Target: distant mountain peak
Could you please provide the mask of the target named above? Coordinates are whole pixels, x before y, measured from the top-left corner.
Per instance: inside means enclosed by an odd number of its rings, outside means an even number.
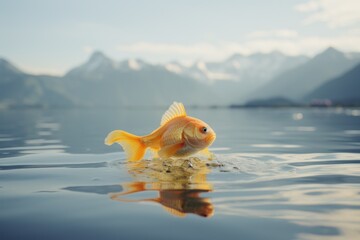
[[[104,53],[99,51],[95,51],[90,57],[88,61],[86,62],[84,66],[87,71],[93,71],[93,70],[101,68],[102,66],[105,67],[113,67],[115,66],[115,62],[104,54]]]
[[[0,58],[0,68],[9,70],[13,72],[20,73],[22,72],[11,63],[7,60],[3,58]]]
[[[344,53],[338,50],[333,47],[329,47],[321,53],[320,52],[319,56],[327,56],[325,57],[333,56],[337,56],[344,55]]]
[[[335,48],[331,46],[330,46],[323,52],[341,52]]]
[[[86,62],[81,65],[70,70],[66,75],[81,74],[86,74],[93,73],[97,71],[100,71],[105,72],[115,68],[116,66],[116,62],[111,59],[104,54],[104,53],[100,51],[96,51],[92,53],[87,62]]]
[[[103,52],[99,51],[94,51],[91,55],[89,59],[89,62],[102,60],[110,60],[110,58],[106,56]]]
[[[12,65],[10,62],[3,58],[0,58],[0,65],[3,66]]]

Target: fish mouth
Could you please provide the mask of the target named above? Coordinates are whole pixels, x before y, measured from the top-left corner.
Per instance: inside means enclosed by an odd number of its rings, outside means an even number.
[[[209,135],[206,139],[206,141],[210,144],[214,142],[216,138],[216,135],[214,134]]]

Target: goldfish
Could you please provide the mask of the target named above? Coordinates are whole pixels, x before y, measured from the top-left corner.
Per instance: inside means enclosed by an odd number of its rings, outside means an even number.
[[[172,104],[162,117],[160,127],[155,130],[148,135],[140,136],[135,135],[122,130],[115,130],[109,133],[105,139],[105,145],[111,145],[116,142],[121,145],[125,152],[128,161],[137,161],[142,160],[148,148],[151,149],[155,156],[162,158],[169,158],[173,157],[177,158],[190,156],[199,152],[211,158],[212,154],[207,148],[216,140],[216,135],[213,129],[208,124],[201,120],[187,115],[184,105],[178,102],[174,102]]]

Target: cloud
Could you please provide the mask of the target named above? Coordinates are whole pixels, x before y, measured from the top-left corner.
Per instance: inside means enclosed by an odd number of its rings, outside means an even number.
[[[83,46],[82,48],[83,52],[87,53],[85,54],[90,54],[94,52],[94,48],[90,46]]]
[[[212,45],[214,44],[203,43],[187,44],[189,45],[183,44],[157,43],[140,42],[129,44],[122,44],[117,46],[116,49],[119,51],[127,53],[148,54],[165,55],[169,55],[169,54],[177,56],[208,56],[217,55],[219,50],[218,46]]]
[[[47,67],[49,68],[43,67],[37,67],[26,65],[20,64],[16,64],[18,65],[20,70],[30,74],[39,75],[44,75],[42,74],[48,75],[57,76],[61,76],[65,73],[64,72],[55,67]]]
[[[290,55],[295,55],[302,54],[313,55],[317,53],[330,46],[337,48],[343,51],[360,51],[360,46],[356,43],[360,42],[360,34],[344,34],[344,35],[333,37],[322,37],[316,36],[304,37],[300,36],[292,39],[260,39],[246,42],[241,46],[249,52],[254,52],[258,51],[263,52],[269,52],[274,50],[278,50]]]
[[[303,24],[311,24],[319,22],[322,22],[326,24],[331,28],[336,28],[353,26],[360,22],[360,0],[310,0],[310,1],[295,6],[296,11],[304,13],[308,15],[304,20]]]
[[[320,4],[316,1],[309,1],[309,2],[301,4],[295,6],[295,9],[300,12],[310,12],[314,11],[319,10],[320,6]]]
[[[247,37],[252,38],[274,38],[272,37],[279,38],[293,38],[298,36],[298,32],[297,32],[293,30],[283,29],[279,29],[279,30],[261,31],[254,31],[247,35]]]
[[[294,39],[298,37],[298,33],[294,30],[282,29],[277,30],[251,32],[247,36],[249,40],[242,43],[234,42],[208,43],[203,42],[191,44],[165,43],[137,42],[126,44],[119,44],[115,49],[125,55],[146,56],[154,56],[154,58],[161,58],[169,56],[173,56],[174,59],[180,60],[192,59],[217,60],[228,57],[230,55],[236,53],[242,53],[249,54],[254,52],[275,50],[274,46],[278,47],[279,44],[274,43],[278,41],[282,44],[284,39]],[[264,42],[269,43],[265,46],[262,46]],[[267,40],[263,40],[264,37]]]
[[[222,42],[214,44],[210,43],[178,44],[141,42],[128,44],[122,44],[117,46],[117,50],[126,55],[145,56],[153,61],[166,61],[176,59],[180,61],[201,59],[208,61],[216,61],[224,59],[235,53],[250,54],[258,52],[266,53],[277,50],[289,55],[298,55],[300,54],[313,55],[321,51],[330,46],[337,48],[343,51],[360,51],[360,28],[349,29],[349,30],[342,34],[333,37],[305,36],[300,35],[295,31],[273,30],[275,31],[260,31],[251,33],[247,36],[251,37],[243,42]]]

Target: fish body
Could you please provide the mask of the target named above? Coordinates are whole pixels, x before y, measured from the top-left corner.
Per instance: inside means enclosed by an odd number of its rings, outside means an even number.
[[[109,133],[105,140],[105,144],[110,145],[116,142],[122,146],[126,154],[129,161],[137,161],[142,159],[147,149],[151,149],[157,155],[161,158],[180,157],[186,157],[201,151],[208,153],[207,147],[211,145],[215,139],[216,135],[212,128],[206,123],[199,119],[188,116],[182,103],[174,102],[162,117],[161,126],[148,135],[144,136],[137,136],[121,130],[116,130]]]

